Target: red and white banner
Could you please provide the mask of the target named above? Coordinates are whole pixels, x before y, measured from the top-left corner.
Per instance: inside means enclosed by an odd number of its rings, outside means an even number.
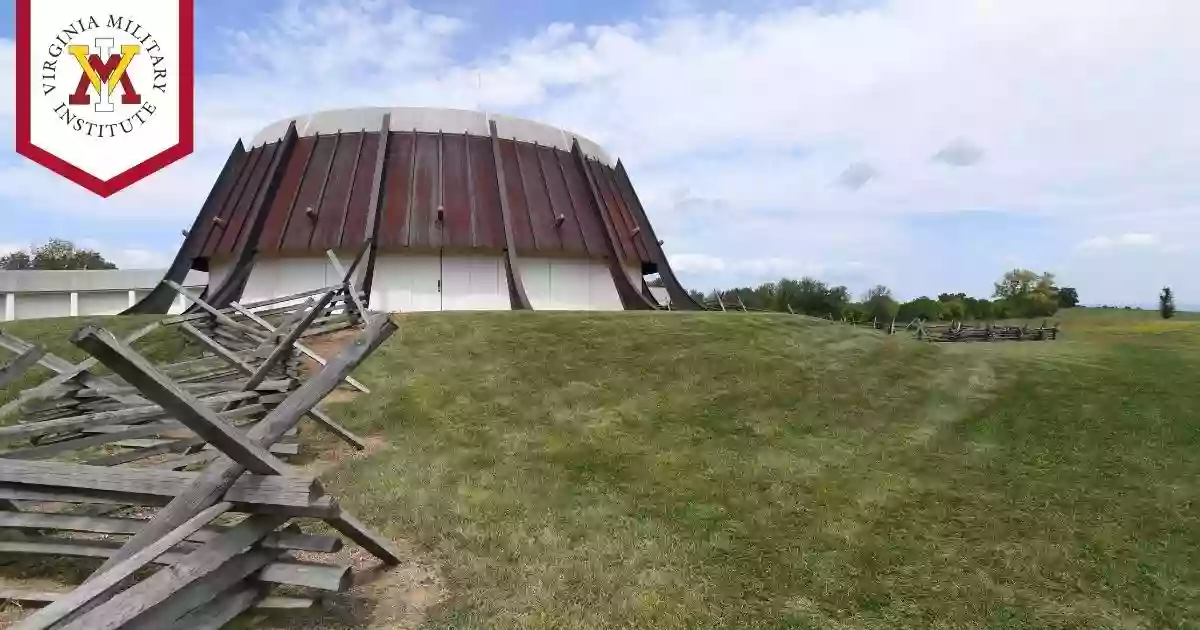
[[[194,34],[194,0],[17,0],[17,152],[105,198],[143,179],[193,152]]]

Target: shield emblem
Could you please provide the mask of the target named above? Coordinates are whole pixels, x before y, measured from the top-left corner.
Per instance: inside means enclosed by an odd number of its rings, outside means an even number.
[[[16,136],[18,153],[105,198],[143,179],[193,152],[194,34],[194,0],[17,0],[17,107]]]

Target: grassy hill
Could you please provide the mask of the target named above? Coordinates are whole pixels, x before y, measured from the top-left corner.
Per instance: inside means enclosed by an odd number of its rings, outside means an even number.
[[[445,582],[439,600],[418,618],[391,619],[388,590],[319,618],[287,613],[248,621],[247,626],[354,628],[507,628],[1200,628],[1200,337],[1200,320],[1184,315],[1164,323],[1152,312],[1079,309],[1063,315],[1064,338],[1052,343],[931,345],[799,317],[766,314],[524,313],[401,315],[401,331],[357,372],[376,392],[331,408],[347,426],[378,441],[368,456],[344,456],[324,472],[327,487],[365,520],[411,547]],[[14,333],[49,339],[65,330],[62,321],[9,326]]]

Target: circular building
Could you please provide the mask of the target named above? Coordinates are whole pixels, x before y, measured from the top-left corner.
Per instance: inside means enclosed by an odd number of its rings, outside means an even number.
[[[626,171],[596,143],[568,131],[527,120],[475,111],[422,108],[366,108],[328,111],[278,121],[259,132],[247,146],[236,144],[166,277],[176,281],[192,269],[209,272],[205,299],[217,305],[289,295],[341,281],[325,252],[334,251],[345,265],[366,247],[357,278],[372,309],[390,311],[485,310],[514,309],[607,310],[660,308],[643,277],[659,273],[673,308],[699,308],[675,279]],[[175,294],[163,283],[128,312],[165,312]]]

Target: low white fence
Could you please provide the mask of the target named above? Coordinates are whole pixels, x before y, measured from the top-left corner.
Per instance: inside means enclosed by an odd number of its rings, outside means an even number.
[[[3,307],[1,321],[9,321],[42,318],[117,314],[132,306],[150,292],[164,276],[165,270],[151,269],[145,270],[29,271],[0,271],[0,295]],[[183,284],[190,294],[199,296],[208,282],[208,273],[191,271]],[[187,305],[182,297],[177,297],[169,312],[180,313]]]

